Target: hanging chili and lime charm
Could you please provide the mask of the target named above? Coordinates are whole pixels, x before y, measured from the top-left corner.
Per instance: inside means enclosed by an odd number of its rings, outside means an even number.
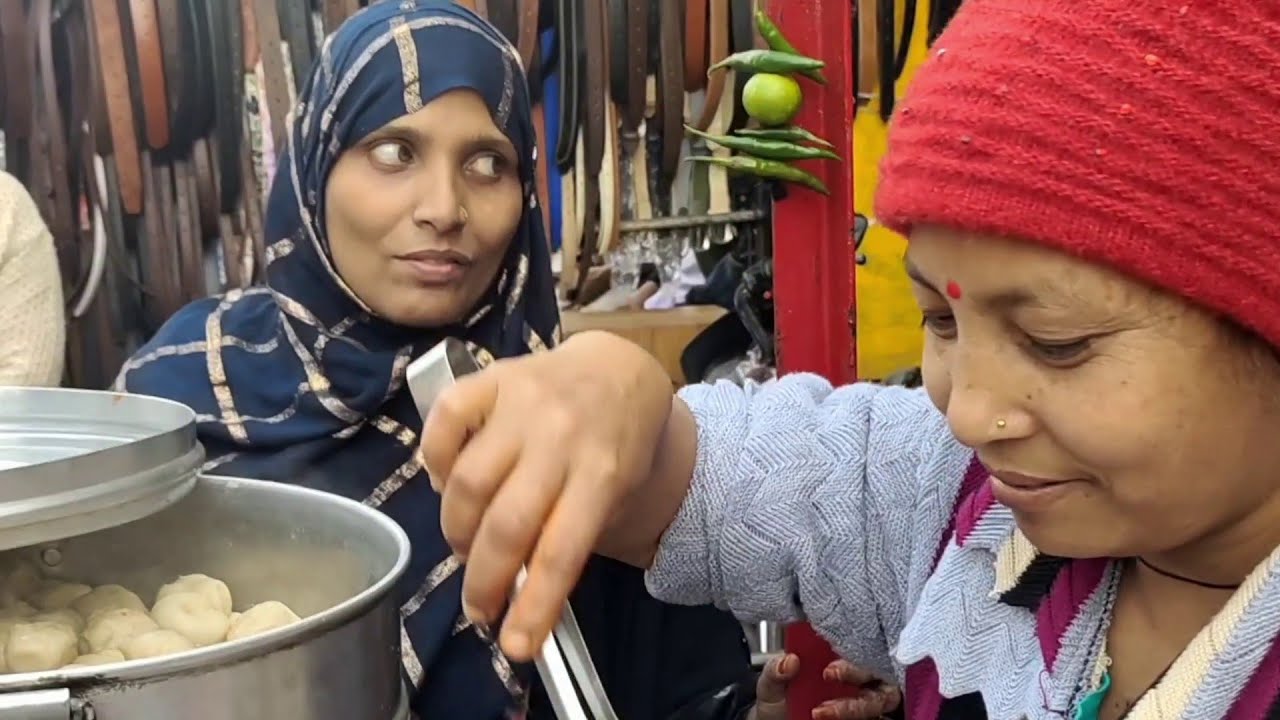
[[[716,135],[700,131],[686,124],[686,133],[729,149],[738,151],[764,159],[785,160],[826,159],[839,160],[841,158],[829,149],[802,145],[788,141],[728,135]]]
[[[755,18],[757,30],[770,49],[774,51],[799,56],[803,56],[787,39],[776,25],[763,10],[756,9]],[[826,80],[820,69],[801,70],[800,73],[820,84],[826,84]]]
[[[785,126],[787,127],[747,129],[736,130],[736,135],[764,140],[772,140],[796,143],[809,143],[829,148],[834,147],[831,143],[798,126]]]
[[[825,195],[830,195],[829,190],[821,180],[810,173],[783,162],[739,155],[730,157],[704,156],[693,156],[685,158],[686,162],[705,163],[721,166],[732,172],[747,174],[759,177],[784,181],[799,184]]]
[[[825,62],[813,58],[772,50],[754,49],[735,53],[710,66],[708,72],[723,68],[729,68],[739,72],[781,74],[800,73],[825,67]]]
[[[821,71],[825,65],[823,61],[803,55],[792,45],[766,13],[757,10],[754,17],[757,29],[770,49],[753,49],[733,54],[711,66],[707,73],[726,68],[753,76],[743,86],[740,100],[748,115],[763,127],[756,129],[742,129],[727,135],[716,135],[685,126],[688,135],[736,152],[734,156],[720,155],[688,157],[688,161],[722,167],[731,172],[798,184],[825,195],[830,193],[820,177],[789,163],[798,160],[841,160],[831,143],[792,123],[801,106],[803,95],[800,85],[792,76],[799,74],[824,85],[826,81]]]

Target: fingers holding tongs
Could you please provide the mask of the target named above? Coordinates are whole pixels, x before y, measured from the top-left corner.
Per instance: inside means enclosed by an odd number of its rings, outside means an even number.
[[[542,679],[558,720],[618,720],[599,677],[571,607],[567,603],[552,634],[544,641],[542,649],[535,661],[538,672]],[[517,580],[517,591],[524,581],[526,572],[522,569]]]
[[[571,607],[567,603],[552,634],[546,640],[535,662],[536,667],[559,720],[617,720],[590,655]],[[425,419],[438,394],[458,378],[481,369],[479,362],[462,341],[449,337],[407,367],[406,381],[419,413]],[[522,567],[514,591],[525,582],[526,572]]]

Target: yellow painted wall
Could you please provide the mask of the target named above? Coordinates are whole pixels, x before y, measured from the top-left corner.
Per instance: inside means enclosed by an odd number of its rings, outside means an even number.
[[[896,371],[919,364],[922,347],[920,316],[910,291],[910,284],[903,269],[902,260],[906,247],[904,238],[874,223],[873,202],[880,160],[885,151],[885,126],[879,115],[878,99],[858,110],[853,129],[855,210],[871,219],[873,223],[862,246],[867,262],[856,270],[857,349],[857,366],[859,377],[867,379],[880,379]],[[906,87],[927,54],[928,0],[919,0],[907,69],[898,83],[897,98],[902,98]]]

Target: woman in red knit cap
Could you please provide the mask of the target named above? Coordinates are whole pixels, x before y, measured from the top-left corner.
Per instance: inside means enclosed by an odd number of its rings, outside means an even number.
[[[549,354],[500,363],[442,396],[424,434],[423,453],[442,492],[444,533],[468,562],[463,599],[473,620],[496,621],[521,563],[530,570],[500,629],[504,649],[527,659],[550,628],[589,551],[602,552],[647,568],[650,591],[664,600],[725,606],[744,618],[807,619],[846,656],[902,681],[909,719],[1252,720],[1280,716],[1280,111],[1280,4],[1267,0],[968,0],[945,33],[894,118],[879,199],[879,220],[910,236],[906,263],[925,322],[924,391],[857,384],[839,388],[803,374],[745,390],[726,384],[685,388],[673,401],[662,368],[636,347],[609,335],[581,334]]]

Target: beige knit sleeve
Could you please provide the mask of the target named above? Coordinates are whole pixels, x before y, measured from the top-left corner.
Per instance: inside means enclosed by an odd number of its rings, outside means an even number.
[[[62,379],[65,351],[65,319],[60,275],[52,237],[27,190],[13,176],[0,172],[0,385],[57,386]]]

